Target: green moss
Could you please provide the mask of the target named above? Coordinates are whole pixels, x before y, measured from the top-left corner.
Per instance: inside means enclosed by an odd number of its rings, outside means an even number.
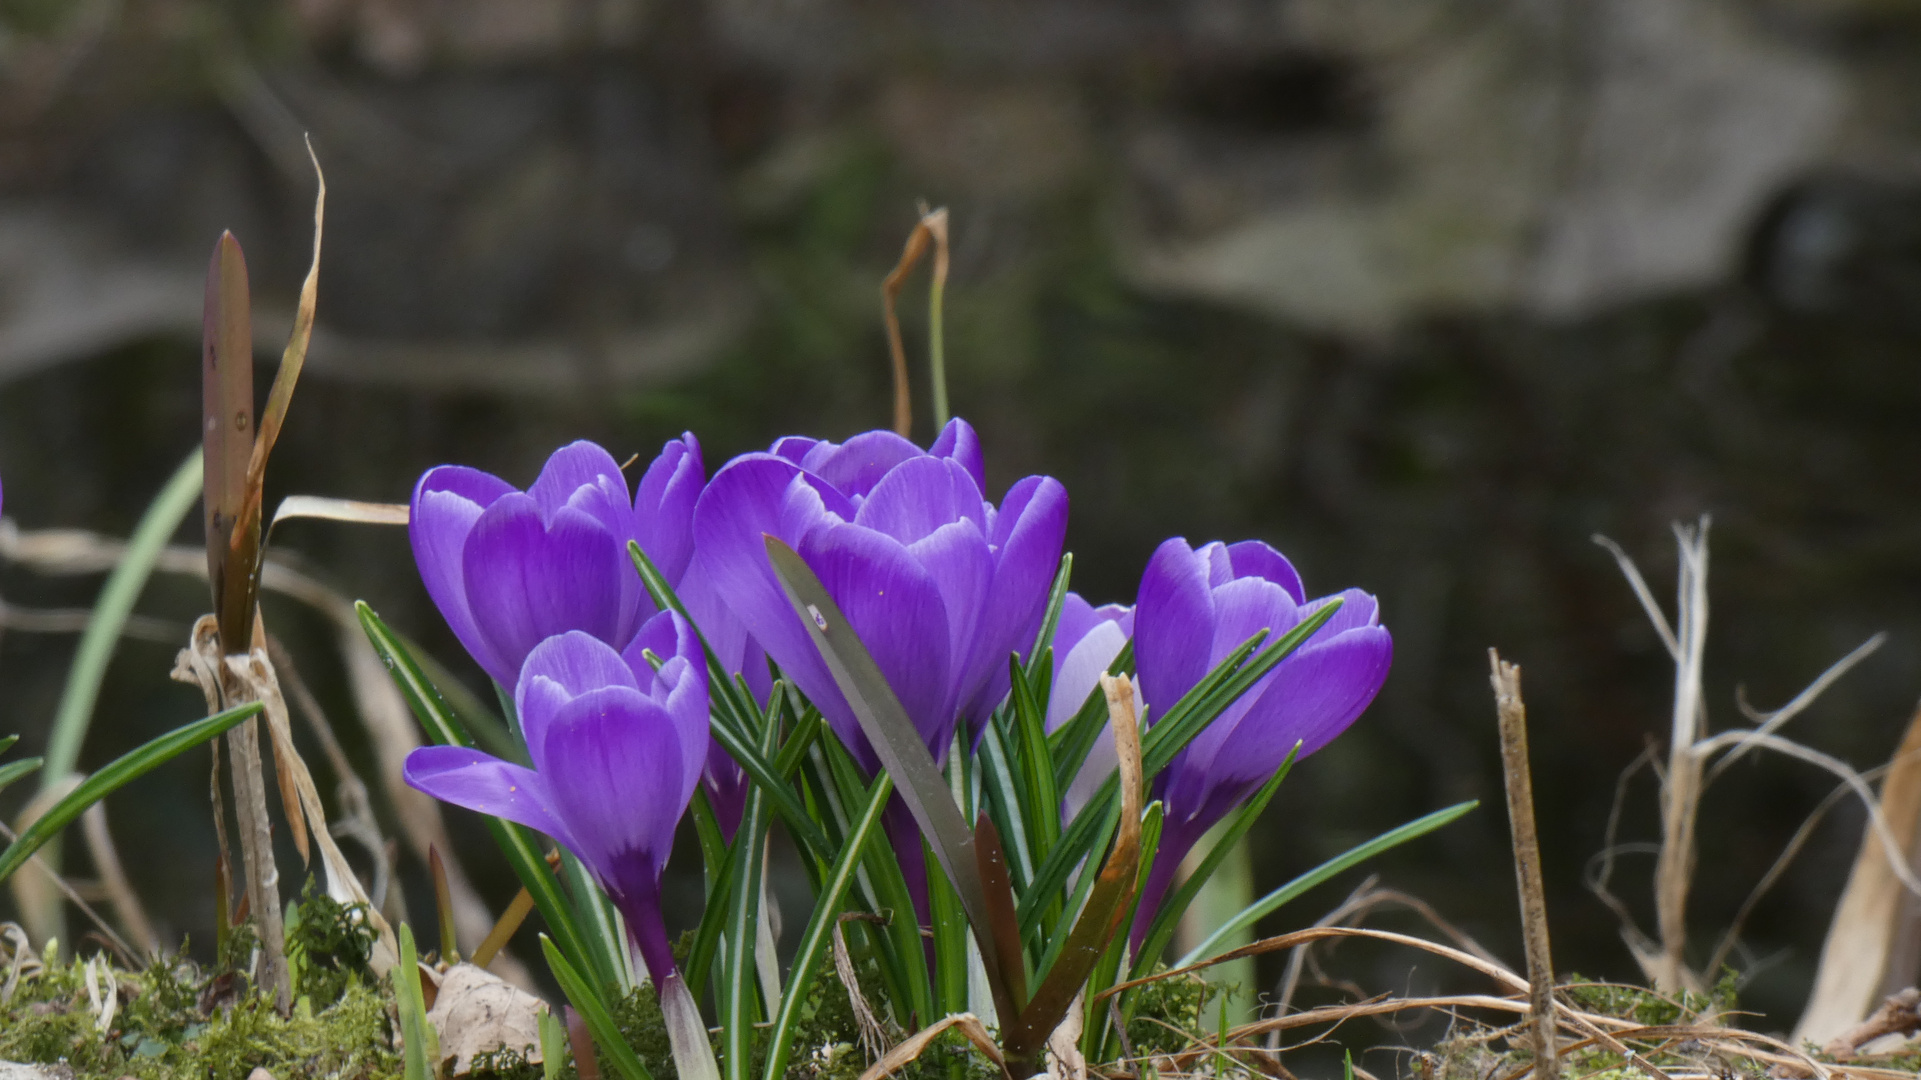
[[[85,987],[85,960],[53,965],[21,981],[13,999],[0,1008],[0,1059],[68,1064],[79,1078],[162,1080],[189,1076],[209,1080],[243,1080],[258,1066],[277,1076],[357,1080],[398,1075],[385,998],[363,980],[351,981],[319,1012],[303,997],[290,1016],[280,1017],[269,998],[244,990],[230,1001],[217,991],[236,985],[231,975],[213,976],[187,961],[158,960],[142,972],[115,972],[121,1002],[107,1031],[100,1030]]]
[[[330,1002],[340,997],[353,982],[370,985],[374,979],[369,968],[378,934],[364,915],[365,904],[343,905],[317,888],[314,879],[309,876],[301,901],[289,907],[285,930],[287,957],[295,994],[319,1002]]]

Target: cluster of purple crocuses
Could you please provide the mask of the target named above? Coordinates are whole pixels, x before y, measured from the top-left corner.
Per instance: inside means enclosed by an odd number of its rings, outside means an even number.
[[[677,979],[660,910],[659,880],[679,820],[703,781],[724,828],[734,828],[746,790],[742,771],[711,738],[704,636],[718,661],[764,700],[771,684],[768,661],[814,704],[863,768],[877,767],[872,748],[772,572],[763,536],[779,537],[805,559],[858,633],[937,760],[944,759],[962,722],[977,730],[1008,695],[1008,657],[1033,648],[1064,543],[1069,498],[1058,480],[1030,476],[988,501],[979,442],[968,423],[952,420],[928,450],[885,430],[838,442],[792,437],[730,461],[709,479],[693,435],[668,442],[632,491],[612,455],[585,441],[558,449],[525,493],[485,472],[448,465],[422,476],[411,504],[410,540],[428,592],[475,661],[513,695],[532,769],[457,747],[420,748],[407,760],[407,781],[430,796],[536,828],[573,852],[596,876],[625,916],[637,949],[657,984]],[[1052,642],[1056,668],[1046,721],[1051,730],[1073,715],[1127,640],[1134,641],[1141,709],[1150,724],[1255,632],[1283,633],[1333,598],[1309,600],[1291,563],[1263,542],[1191,546],[1177,537],[1154,552],[1133,607],[1095,607],[1069,593]],[[1208,726],[1155,780],[1166,825],[1141,905],[1144,929],[1194,842],[1272,776],[1292,749],[1310,755],[1346,728],[1372,700],[1387,672],[1392,644],[1372,596],[1349,589],[1336,616]],[[700,633],[676,612],[657,612],[626,552],[636,540],[680,596]],[[1064,801],[1071,815],[1112,768],[1112,749],[1103,739]],[[908,815],[888,815],[898,852],[920,846]],[[911,882],[925,871],[921,859],[901,858]]]

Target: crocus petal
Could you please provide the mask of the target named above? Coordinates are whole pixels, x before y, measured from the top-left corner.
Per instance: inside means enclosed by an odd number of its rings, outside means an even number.
[[[574,840],[551,808],[543,779],[532,770],[501,760],[471,748],[450,746],[418,747],[409,754],[403,766],[403,778],[408,785],[432,797],[474,811],[509,820],[536,830],[571,848]]]
[[[864,498],[889,471],[907,461],[924,456],[919,447],[891,431],[877,430],[862,433],[839,445],[823,441],[810,449],[801,462],[802,466],[818,476],[851,499]]]
[[[632,527],[626,521],[631,515],[625,478],[611,454],[597,444],[582,440],[563,446],[551,454],[539,475],[527,491],[539,507],[544,518],[551,520],[563,507],[572,505],[596,518],[614,534],[622,535]]]
[[[632,893],[656,884],[671,848],[674,831],[693,791],[685,776],[683,746],[676,726],[660,705],[625,687],[609,687],[584,694],[563,705],[550,720],[542,773],[555,816],[569,825],[576,853],[595,870],[605,884]]]
[[[1051,733],[1077,714],[1089,696],[1099,685],[1099,677],[1104,674],[1125,645],[1127,639],[1117,621],[1100,621],[1083,635],[1064,656],[1057,655],[1057,670],[1053,680],[1045,728]]]
[[[679,585],[693,556],[692,512],[706,479],[699,443],[691,433],[684,433],[680,439],[669,441],[648,468],[637,488],[633,508],[635,537],[670,584]]]
[[[1375,597],[1359,589],[1349,589],[1330,597],[1320,598],[1303,607],[1302,618],[1306,617],[1334,599],[1342,600],[1342,606],[1315,635],[1314,641],[1324,641],[1349,630],[1378,625],[1379,618],[1378,603]]]
[[[705,659],[695,627],[677,613],[669,610],[653,617],[643,626],[622,657],[642,681],[648,697],[662,704],[678,730],[683,750],[681,785],[690,788],[705,767],[711,735],[709,723],[709,691]],[[656,672],[644,655],[650,652],[664,661]]]
[[[937,584],[928,571],[891,537],[856,525],[840,524],[816,529],[805,538],[798,550],[847,619],[937,759],[943,755],[953,727],[948,684],[949,658],[948,620]],[[872,766],[871,751],[854,715],[830,679],[824,687],[809,687],[802,679],[805,669],[792,668],[769,642],[768,651],[816,705],[851,749],[859,746],[864,765]]]
[[[1274,548],[1260,541],[1242,541],[1226,548],[1233,574],[1238,578],[1257,577],[1282,585],[1297,605],[1306,601],[1300,576],[1289,560]]]
[[[503,685],[515,681],[520,662],[546,637],[577,629],[622,647],[634,628],[632,607],[623,602],[623,577],[634,576],[620,538],[613,535],[598,520],[570,506],[564,507],[545,525],[533,497],[510,492],[481,514],[469,535],[463,556],[466,591],[475,624],[504,670],[489,670]]]
[[[1180,537],[1163,542],[1151,558],[1142,579],[1136,607],[1135,651],[1141,693],[1150,711],[1150,723],[1170,708],[1210,670],[1209,656],[1214,635],[1213,603],[1204,560]]]
[[[464,467],[444,466],[428,471],[417,484],[410,505],[409,537],[423,583],[433,601],[468,652],[489,672],[508,666],[493,655],[474,623],[464,585],[463,553],[468,534],[486,507],[515,489],[505,482],[487,473]]]
[[[977,727],[1008,693],[1008,656],[1018,651],[1024,658],[1039,631],[1051,583],[1059,568],[1068,516],[1068,499],[1065,487],[1052,477],[1027,477],[1010,488],[994,522],[990,542],[996,550],[996,570],[961,677],[959,698],[961,712]]]
[[[976,432],[968,422],[958,417],[950,419],[928,451],[930,457],[950,459],[960,464],[972,476],[978,489],[985,493],[986,487],[982,450]]]
[[[769,452],[797,465],[801,464],[809,452],[823,440],[802,436],[787,436],[779,439],[769,448]]]
[[[1281,585],[1258,577],[1244,577],[1227,583],[1212,590],[1215,623],[1208,659],[1209,670],[1260,631],[1268,631],[1259,648],[1265,648],[1294,627],[1301,617],[1293,598]]]
[[[588,633],[572,631],[545,639],[528,654],[516,685],[515,702],[525,742],[537,769],[544,769],[546,737],[553,717],[572,699],[598,689],[615,686],[639,691],[639,684],[629,664],[606,643]]]
[[[807,532],[825,519],[844,520],[854,517],[854,508],[836,491],[782,458],[755,454],[735,459],[717,473],[701,496],[695,509],[696,571],[733,612],[744,629],[827,716],[836,704],[845,709],[837,688],[781,588],[767,557],[764,537],[770,533],[794,547]]]
[[[965,469],[956,463],[925,456],[911,459],[890,470],[870,491],[854,518],[855,523],[881,532],[908,545],[951,523],[965,520],[973,523],[985,543],[986,523],[981,492]]]

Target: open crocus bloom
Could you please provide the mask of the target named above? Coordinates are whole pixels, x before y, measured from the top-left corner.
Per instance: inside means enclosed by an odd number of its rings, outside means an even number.
[[[660,876],[671,849],[675,830],[705,766],[709,747],[707,673],[697,633],[679,614],[665,611],[646,622],[623,654],[588,633],[573,631],[547,639],[529,652],[515,695],[532,769],[509,763],[471,748],[438,746],[415,749],[407,759],[404,775],[409,785],[448,803],[514,821],[546,834],[575,854],[589,868],[624,916],[635,945],[657,985],[678,980],[660,907]],[[662,659],[656,671],[646,654]]]
[[[1165,801],[1167,816],[1134,931],[1137,944],[1187,851],[1212,826],[1272,777],[1298,742],[1300,758],[1312,754],[1347,728],[1374,698],[1385,678],[1393,652],[1390,634],[1380,624],[1376,598],[1356,589],[1337,594],[1343,606],[1326,624],[1205,728],[1156,779],[1157,795]],[[1260,542],[1210,543],[1197,550],[1176,537],[1161,544],[1144,574],[1136,609],[1135,649],[1140,691],[1153,717],[1163,715],[1219,662],[1258,631],[1267,629],[1270,643],[1334,598],[1306,601],[1298,573],[1280,553]]]
[[[513,685],[528,654],[548,636],[582,630],[617,649],[625,647],[644,618],[655,610],[630,562],[625,546],[636,538],[672,583],[681,578],[692,556],[691,512],[705,476],[698,444],[691,434],[669,442],[648,469],[632,502],[621,470],[607,451],[591,442],[575,442],[556,451],[526,493],[490,474],[466,467],[442,466],[423,475],[413,495],[408,532],[428,592],[464,646],[487,673],[504,686]]]
[[[1013,485],[999,507],[985,500],[979,450],[971,427],[955,419],[928,452],[889,431],[866,432],[842,444],[799,438],[782,439],[770,452],[739,456],[715,474],[695,509],[696,568],[781,670],[814,703],[867,770],[877,767],[867,739],[783,592],[766,556],[764,534],[792,545],[819,578],[868,649],[935,758],[943,758],[959,720],[981,721],[1007,693],[1009,656],[1030,648],[1062,550],[1067,510],[1066,490],[1052,478],[1030,477]]]

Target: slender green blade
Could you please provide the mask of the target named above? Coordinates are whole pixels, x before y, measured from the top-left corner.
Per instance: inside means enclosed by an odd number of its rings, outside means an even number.
[[[799,1014],[806,992],[806,984],[826,948],[848,890],[853,883],[870,838],[875,832],[892,789],[892,779],[884,774],[877,779],[859,818],[855,821],[826,880],[824,887],[816,897],[814,911],[802,936],[790,970],[789,989],[783,997],[772,1028],[763,1080],[783,1080]]]
[[[749,1080],[757,1014],[755,1008],[756,950],[761,881],[769,820],[766,791],[757,786],[749,791],[734,846],[733,887],[728,906],[728,951],[719,1009],[722,1029],[724,1074],[727,1080]],[[765,724],[761,750],[772,753],[778,733],[778,723],[770,717]]]
[[[1025,893],[1033,877],[1035,859],[1029,845],[1024,800],[1015,777],[1016,770],[1005,744],[1004,725],[991,721],[984,729],[977,753],[981,784],[990,812],[998,817],[1005,837],[1009,838],[1009,868],[1013,886],[1018,893]]]
[[[1136,955],[1130,978],[1139,978],[1152,971],[1186,911],[1207,882],[1219,868],[1237,843],[1244,837],[1274,796],[1291,768],[1299,749],[1298,742],[1271,779],[1229,819],[1229,823],[1203,861],[1155,915]]]
[[[487,814],[481,817],[563,949],[579,969],[591,970],[591,949],[547,863],[537,833],[517,824]],[[427,678],[409,645],[391,630],[364,601],[356,601],[356,612],[373,646],[430,739],[438,744],[471,747],[474,743],[433,682]]]
[[[633,988],[634,980],[623,922],[612,903],[587,867],[570,852],[562,850],[559,870],[565,881],[576,923],[581,928],[593,974],[600,985],[607,987],[614,998],[623,998]]]
[[[1348,868],[1453,822],[1478,806],[1478,800],[1469,800],[1429,814],[1389,831],[1330,860],[1278,888],[1250,905],[1223,925],[1176,963],[1178,968],[1209,958],[1219,947],[1219,943],[1248,928],[1279,907]]]
[[[1073,560],[1072,552],[1064,552],[1056,575],[1051,584],[1041,626],[1033,644],[1027,654],[1029,658],[1028,671],[1033,671],[1038,665],[1046,650],[1052,645],[1069,587]]]
[[[404,1080],[433,1080],[436,1071],[429,1052],[429,1028],[419,974],[417,949],[410,925],[403,921],[398,929],[399,949],[399,963],[393,973],[397,1011],[405,1044],[403,1072]]]
[[[1002,950],[993,945],[994,924],[979,873],[972,834],[923,741],[868,651],[851,629],[840,609],[799,555],[772,535],[765,538],[769,557],[787,595],[886,770],[958,894],[968,921],[981,941],[982,964],[1001,1015],[1015,1016],[1023,1004],[1008,997],[1010,984],[996,959]]]
[[[1044,857],[1058,840],[1060,833],[1060,798],[1045,728],[1045,708],[1017,660],[1010,661],[1012,711],[1024,798],[1023,807],[1029,842],[1033,851]]]
[[[123,555],[103,585],[77,649],[53,721],[46,752],[49,765],[42,782],[43,790],[75,770],[105,675],[127,621],[165,545],[176,532],[201,493],[203,453],[197,448],[186,458],[144,512]]]
[[[652,1076],[621,1034],[616,1023],[600,998],[552,940],[543,934],[540,939],[543,952],[550,968],[566,997],[585,1022],[601,1054],[605,1056],[624,1080],[652,1080]]]
[[[0,791],[4,791],[11,784],[41,768],[44,760],[38,756],[8,763],[0,768]]]
[[[261,705],[256,701],[180,727],[131,751],[92,774],[27,827],[0,857],[0,881],[7,880],[30,856],[94,804],[130,782],[183,753],[223,733],[261,711]]]
[[[711,725],[713,737],[742,767],[753,781],[754,790],[764,791],[770,798],[782,821],[799,841],[824,858],[831,857],[834,847],[817,822],[810,817],[791,786],[773,763],[752,743],[724,725],[718,723]]]

